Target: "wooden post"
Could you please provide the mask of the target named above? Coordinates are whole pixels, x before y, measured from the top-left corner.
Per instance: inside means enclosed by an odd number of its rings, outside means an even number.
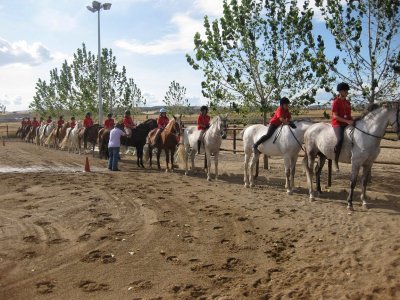
[[[236,154],[236,130],[237,126],[236,125],[232,126],[234,127],[233,130],[233,153]]]
[[[331,187],[332,181],[332,160],[328,160],[328,182],[327,186],[330,187]]]
[[[7,138],[9,138],[8,125],[6,125],[6,134]]]
[[[267,170],[269,169],[268,156],[266,155],[263,156],[264,162],[264,169]]]

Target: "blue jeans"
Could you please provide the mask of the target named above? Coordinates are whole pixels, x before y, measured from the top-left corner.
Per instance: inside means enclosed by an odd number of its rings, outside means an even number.
[[[108,168],[114,171],[118,170],[118,163],[119,157],[120,147],[110,147],[108,148],[109,154],[109,159]]]

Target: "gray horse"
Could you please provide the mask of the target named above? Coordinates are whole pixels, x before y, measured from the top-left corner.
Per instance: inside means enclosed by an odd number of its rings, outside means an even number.
[[[361,167],[363,167],[361,200],[364,208],[367,208],[366,197],[366,189],[371,168],[380,151],[380,144],[388,125],[390,124],[400,138],[399,107],[399,102],[386,102],[379,105],[375,104],[368,113],[356,122],[354,126],[348,126],[345,131],[345,136],[339,161],[345,163],[351,163],[352,170],[351,175],[351,189],[347,199],[348,205],[348,209],[352,211],[353,207],[352,203],[354,190],[359,172]],[[307,181],[309,186],[310,200],[314,200],[313,173],[315,159],[319,155],[319,160],[316,169],[316,180],[318,192],[321,192],[320,181],[320,174],[326,159],[334,160],[334,148],[336,140],[331,124],[317,123],[307,129],[304,138],[306,153],[303,162],[307,176]]]

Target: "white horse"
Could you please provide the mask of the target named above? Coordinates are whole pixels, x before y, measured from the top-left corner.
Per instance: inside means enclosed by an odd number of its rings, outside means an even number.
[[[304,134],[307,128],[311,126],[313,123],[309,121],[298,120],[294,122],[297,128],[293,130],[290,126],[286,125],[277,128],[273,136],[258,147],[259,150],[264,154],[268,156],[282,156],[284,159],[286,182],[285,186],[288,194],[292,194],[292,190],[294,186],[294,182],[295,168],[299,152],[301,150],[303,141]],[[244,179],[245,187],[254,187],[254,168],[259,157],[260,153],[254,154],[253,151],[253,144],[268,132],[268,127],[260,124],[257,125],[253,125],[246,128],[243,134],[243,145],[245,154],[244,169]],[[249,162],[250,164],[250,171],[249,168]]]
[[[46,140],[49,136],[55,127],[55,122],[51,122],[50,124],[42,124],[40,128],[39,129],[39,145],[46,146],[45,143]]]
[[[387,102],[380,105],[374,104],[369,108],[369,112],[352,126],[348,126],[345,131],[344,140],[339,159],[340,162],[351,163],[352,170],[351,177],[351,189],[347,199],[348,203],[348,209],[353,210],[352,200],[353,194],[360,168],[363,168],[361,200],[364,208],[367,208],[366,197],[366,189],[371,168],[380,151],[380,143],[389,124],[395,129],[400,139],[399,102]],[[320,174],[326,158],[334,160],[334,147],[336,143],[336,138],[331,125],[324,123],[316,123],[309,128],[305,134],[305,142],[306,154],[303,161],[307,175],[307,181],[309,186],[310,200],[314,200],[313,175],[313,169],[316,156],[320,157],[316,170],[317,184],[317,188],[319,192],[321,191],[320,184]]]
[[[74,153],[78,152],[80,155],[79,139],[79,135],[78,137],[79,130],[82,126],[81,122],[76,122],[76,124],[74,128],[68,128],[67,131],[66,135],[60,146],[60,149],[64,149],[68,147],[68,152],[74,151],[72,152]]]
[[[203,144],[205,152],[205,169],[207,169],[207,180],[211,181],[211,155],[214,154],[215,170],[215,179],[218,180],[218,160],[219,152],[223,137],[226,138],[227,130],[227,115],[224,116],[217,116],[211,120],[210,128],[205,132],[203,140],[204,140]],[[194,159],[197,147],[197,142],[200,135],[200,130],[197,129],[197,126],[190,126],[185,129],[183,135],[183,144],[180,145],[177,152],[177,157],[180,162],[184,162],[186,176],[188,173],[188,158],[191,157],[191,170],[194,171],[195,167]]]

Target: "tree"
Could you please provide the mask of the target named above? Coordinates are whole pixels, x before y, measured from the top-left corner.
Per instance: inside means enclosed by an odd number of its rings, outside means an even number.
[[[97,56],[86,49],[85,44],[74,53],[72,64],[64,61],[60,69],[55,68],[50,71],[48,82],[39,78],[35,86],[36,92],[32,102],[30,108],[42,114],[60,114],[67,111],[73,114],[82,114],[87,111],[96,112],[98,103],[97,71],[98,69]],[[125,109],[135,107],[144,104],[145,100],[133,79],[126,76],[126,69],[124,66],[119,72],[116,61],[116,58],[113,54],[111,49],[102,49],[102,88],[103,110],[112,112],[115,109]]]
[[[269,110],[276,100],[283,96],[287,96],[292,99],[295,105],[300,106],[312,104],[318,89],[327,86],[330,79],[327,75],[327,67],[323,64],[324,58],[324,43],[319,35],[317,43],[312,33],[313,25],[312,21],[313,12],[309,7],[309,0],[305,1],[301,11],[297,6],[297,1],[277,0],[242,0],[239,5],[237,0],[224,0],[223,16],[211,23],[206,15],[204,19],[205,38],[198,33],[194,35],[195,53],[195,59],[186,54],[187,62],[196,70],[200,70],[204,73],[205,79],[202,83],[203,95],[212,101],[225,105],[229,104],[238,111],[244,109],[255,108],[262,112],[265,121]]]
[[[6,110],[6,105],[5,105],[1,103],[0,104],[0,113],[3,113],[4,114]]]
[[[356,92],[355,99],[359,102],[365,102],[374,103],[375,101],[399,99],[399,93],[400,79],[396,71],[400,63],[400,41],[399,36],[400,14],[400,2],[391,0],[361,0],[357,1],[349,0],[317,0],[316,4],[321,10],[326,23],[326,27],[333,37],[338,53],[329,63],[330,69],[340,80],[348,82]]]
[[[169,112],[173,114],[184,114],[188,112],[190,105],[188,100],[186,97],[186,88],[175,81],[172,81],[166,94],[163,100],[164,104],[168,107]]]

